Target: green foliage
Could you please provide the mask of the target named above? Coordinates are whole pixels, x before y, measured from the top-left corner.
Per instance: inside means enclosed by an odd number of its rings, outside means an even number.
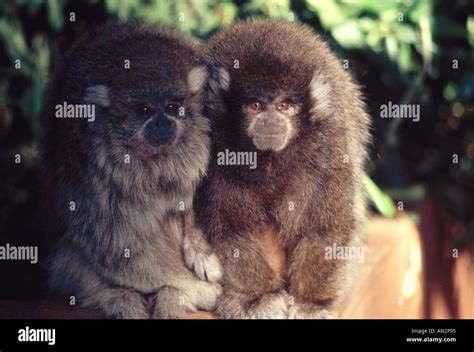
[[[474,94],[473,50],[474,42],[474,17],[468,14],[466,1],[454,0],[448,3],[432,0],[355,0],[351,1],[331,0],[58,0],[6,0],[0,4],[0,143],[5,151],[1,158],[7,160],[17,151],[30,147],[34,150],[38,129],[38,121],[47,80],[51,53],[64,49],[83,31],[109,19],[135,19],[177,27],[198,37],[204,39],[223,26],[250,15],[285,18],[307,23],[325,36],[343,59],[350,61],[351,70],[366,87],[368,102],[374,117],[374,133],[382,151],[381,160],[374,173],[376,183],[391,188],[402,189],[411,186],[409,176],[430,186],[433,192],[447,192],[441,196],[456,209],[474,207],[465,197],[457,196],[473,190],[468,177],[474,176],[474,132],[470,129],[463,130],[458,127],[467,124],[472,117]],[[377,119],[378,107],[387,101],[424,103],[424,124],[422,129],[410,128],[416,131],[416,138],[400,137],[400,121],[381,121]],[[365,182],[367,192],[376,210],[388,217],[394,214],[393,203],[368,177]],[[404,150],[419,148],[418,139],[434,157],[412,162],[402,155]],[[453,152],[459,154],[460,167],[453,170],[451,160]],[[437,187],[434,182],[449,183],[449,187]],[[14,194],[10,188],[5,194]],[[455,60],[459,67],[454,71]],[[468,215],[457,213],[461,218]],[[14,187],[8,183],[4,187]]]
[[[347,49],[363,49],[386,55],[397,65],[401,72],[405,73],[419,69],[415,56],[418,51],[429,63],[433,54],[433,45],[429,29],[432,14],[433,2],[429,0],[404,2],[386,1],[371,1],[365,0],[349,2],[332,1],[306,0],[309,9],[313,10],[318,16],[324,28],[330,31],[335,40],[343,47]],[[419,31],[425,31],[426,34],[419,35]]]
[[[368,198],[378,211],[381,214],[387,217],[394,217],[396,214],[396,209],[391,198],[386,194],[380,190],[374,182],[366,175],[364,178],[364,187],[366,191],[366,194]]]

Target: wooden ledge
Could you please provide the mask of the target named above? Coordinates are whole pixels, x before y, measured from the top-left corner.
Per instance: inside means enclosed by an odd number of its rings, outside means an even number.
[[[422,318],[421,251],[419,235],[415,225],[407,216],[401,216],[395,219],[387,219],[379,217],[373,217],[368,225],[365,241],[364,260],[357,268],[357,277],[342,304],[337,309],[335,316],[342,318]],[[104,319],[103,315],[95,311],[66,305],[48,301],[7,301],[0,301],[0,318],[9,319]],[[213,319],[212,315],[207,312],[198,312],[187,315],[189,319]]]

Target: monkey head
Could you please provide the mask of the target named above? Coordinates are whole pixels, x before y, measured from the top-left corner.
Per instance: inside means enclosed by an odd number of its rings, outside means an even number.
[[[157,55],[153,60],[148,60],[139,66],[136,73],[129,75],[125,74],[125,82],[116,82],[112,79],[109,86],[100,85],[87,88],[85,99],[100,105],[104,118],[97,118],[97,124],[90,126],[101,136],[113,139],[114,143],[142,158],[151,157],[155,155],[168,153],[170,149],[175,149],[188,138],[189,133],[200,129],[205,133],[206,125],[204,119],[200,114],[200,109],[198,93],[207,75],[206,69],[202,66],[195,66],[185,63],[176,70],[173,65]]]
[[[108,77],[97,79],[98,84],[86,88],[84,100],[100,105],[102,113],[91,127],[102,136],[114,141],[114,147],[119,145],[140,157],[144,158],[159,154],[166,154],[170,148],[176,148],[192,130],[205,128],[205,122],[200,113],[199,92],[207,76],[207,69],[198,63],[194,47],[185,41],[182,35],[176,36],[171,32],[164,35],[160,33],[161,37],[153,33],[144,32],[143,36],[123,46],[117,46],[117,52],[108,54],[117,65],[107,71]],[[127,63],[128,58],[130,67],[124,67]]]
[[[263,88],[260,86],[259,92],[253,92],[249,89],[242,92],[237,99],[231,98],[234,101],[238,102],[237,110],[237,114],[244,137],[248,139],[258,150],[267,151],[279,151],[285,148],[295,135],[300,125],[299,119],[303,110],[304,101],[290,91],[275,91],[271,87]],[[257,82],[255,87],[259,87]]]
[[[60,89],[54,90],[63,92],[55,101],[82,104],[88,104],[94,106],[95,117],[87,121],[75,119],[69,124],[61,120],[62,130],[69,129],[68,133],[73,139],[75,133],[85,135],[88,140],[105,147],[112,158],[121,159],[126,154],[141,160],[168,155],[172,149],[175,154],[184,148],[190,149],[202,144],[206,147],[209,129],[208,121],[201,113],[202,108],[200,91],[207,78],[207,68],[200,63],[195,41],[179,32],[154,26],[130,23],[123,25],[110,25],[100,28],[101,33],[95,37],[93,33],[81,40],[67,55],[63,61],[68,63],[60,80]]]
[[[330,51],[325,42],[321,40],[307,27],[284,21],[252,19],[225,28],[210,38],[206,46],[207,58],[215,69],[211,90],[223,97],[218,131],[224,130],[228,135],[226,141],[238,139],[238,148],[254,148],[261,151],[274,152],[281,152],[293,144],[297,137],[301,138],[326,122],[334,124],[340,123],[336,121],[328,122],[327,118],[334,114],[334,102],[340,98],[342,88],[337,78],[345,74],[339,64],[337,59]]]

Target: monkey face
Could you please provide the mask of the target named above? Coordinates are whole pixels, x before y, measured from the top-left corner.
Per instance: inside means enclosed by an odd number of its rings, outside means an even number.
[[[278,151],[284,149],[295,134],[295,121],[301,110],[301,105],[282,96],[271,99],[261,97],[247,100],[241,107],[244,118],[245,129],[247,136],[251,139],[254,146],[259,150]]]
[[[212,76],[211,93],[215,95],[210,115],[215,124],[219,143],[224,147],[228,145],[234,148],[254,148],[265,151],[264,155],[277,152],[284,154],[310,140],[315,133],[333,133],[340,128],[344,128],[344,120],[336,117],[341,116],[338,103],[352,98],[347,96],[348,86],[352,85],[345,72],[340,70],[339,61],[331,52],[327,44],[316,37],[310,28],[286,21],[251,19],[233,25],[221,30],[209,39],[206,44],[206,53],[215,71]]]
[[[159,104],[157,109],[155,106],[146,104],[138,107],[138,113],[139,115],[143,114],[148,117],[152,114],[144,127],[144,136],[146,141],[153,145],[158,146],[162,144],[171,144],[176,141],[177,131],[177,123],[175,119],[179,115],[178,111],[184,108],[179,100],[175,99],[169,99],[171,100],[166,100],[164,104]],[[184,117],[184,111],[182,115]]]
[[[200,113],[200,91],[207,77],[207,72],[204,67],[196,66],[189,73],[179,72],[173,77],[157,76],[151,68],[142,70],[143,74],[139,79],[128,79],[128,85],[121,89],[113,89],[102,85],[88,88],[86,100],[101,106],[103,118],[98,118],[92,128],[101,132],[96,135],[106,136],[105,140],[113,142],[112,149],[119,149],[118,153],[130,152],[142,158],[147,158],[159,154],[166,154],[180,144],[185,144],[186,134],[204,134],[200,127],[208,124],[203,122],[204,117]],[[112,86],[122,86],[119,82]],[[131,87],[131,82],[135,82]]]
[[[148,155],[157,153],[161,150],[174,146],[180,138],[183,132],[184,127],[188,122],[183,120],[192,118],[190,108],[186,109],[186,100],[184,94],[167,94],[163,96],[145,97],[132,101],[129,107],[128,123],[130,129],[134,132],[127,143],[142,155]]]

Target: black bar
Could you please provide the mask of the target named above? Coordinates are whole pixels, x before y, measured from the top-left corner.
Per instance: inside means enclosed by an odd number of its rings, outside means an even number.
[[[215,320],[191,321],[149,321],[75,320],[1,320],[0,325],[0,352],[21,351],[67,351],[76,350],[91,351],[100,350],[109,351],[116,348],[121,351],[145,351],[179,350],[185,345],[189,345],[196,349],[215,347],[221,350],[240,350],[245,351],[262,346],[262,352],[268,350],[271,345],[281,349],[287,348],[292,351],[298,351],[302,349],[310,351],[350,351],[364,349],[383,351],[465,351],[472,352],[474,348],[474,320],[335,320],[303,321],[222,321]],[[25,333],[28,326],[31,338],[38,335],[36,330],[31,334],[32,329],[55,329],[55,338],[54,345],[47,342],[18,342],[21,328]],[[42,334],[45,339],[53,335]],[[433,339],[455,339],[450,341]],[[408,340],[417,338],[421,341]]]

